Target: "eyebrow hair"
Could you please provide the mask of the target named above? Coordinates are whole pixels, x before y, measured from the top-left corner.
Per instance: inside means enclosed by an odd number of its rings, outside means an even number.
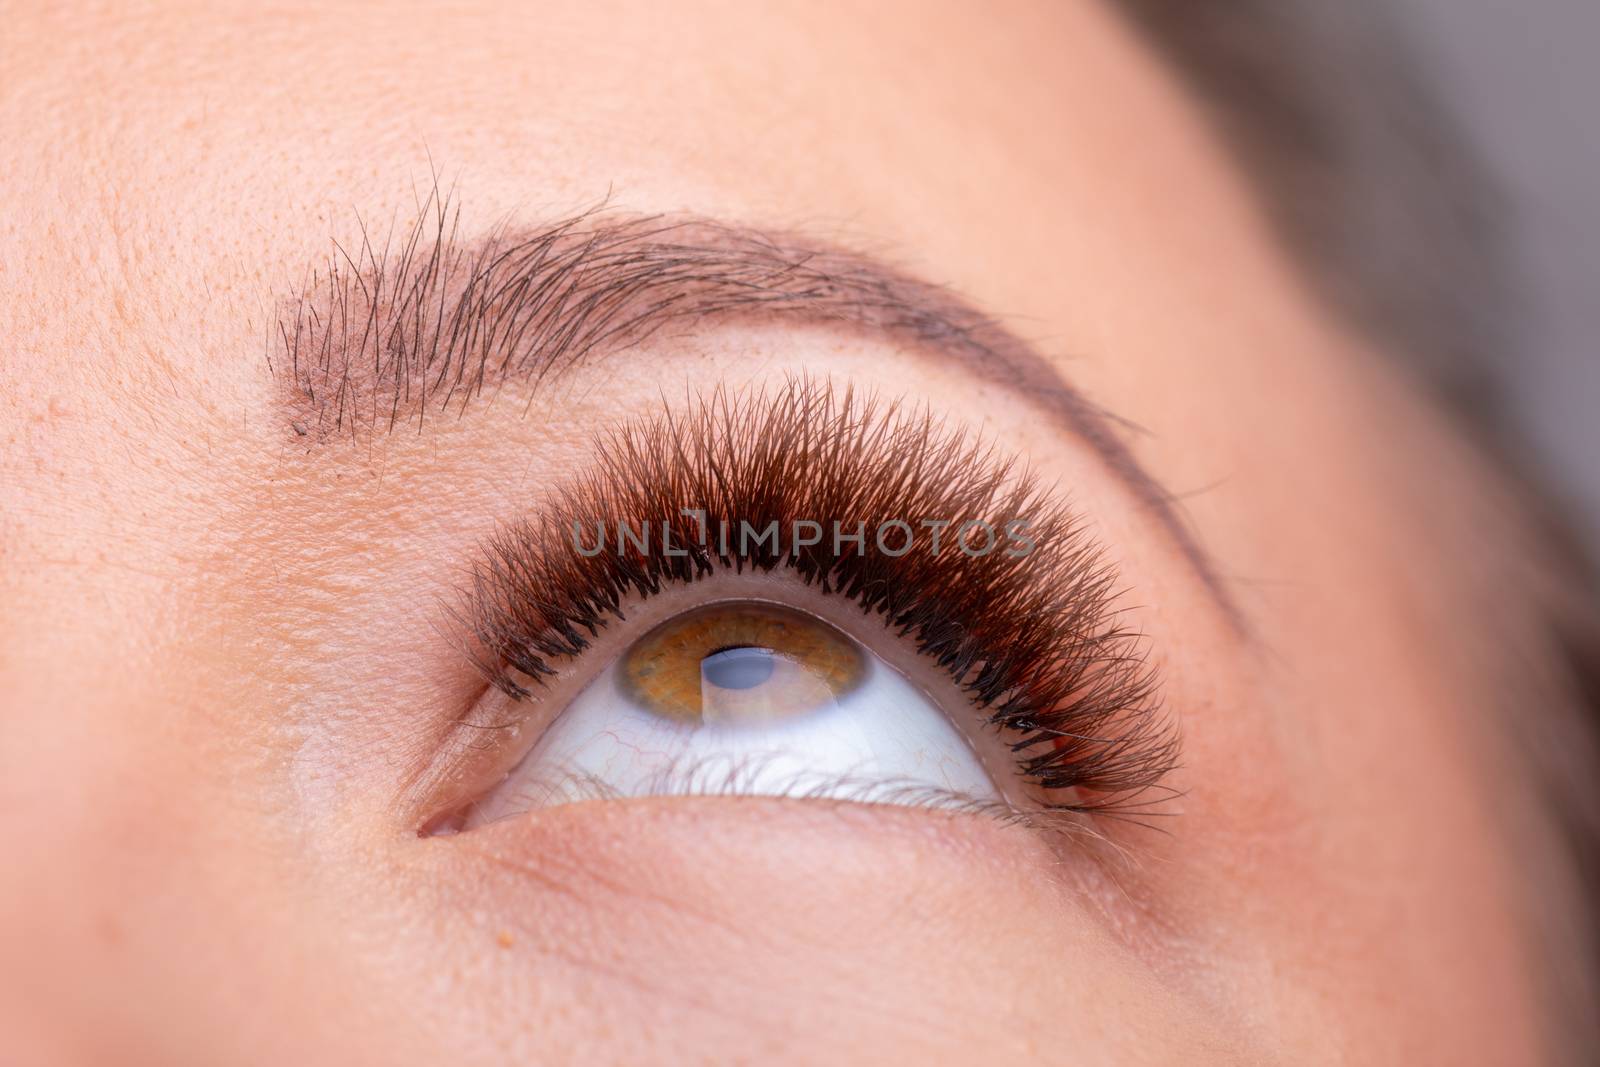
[[[363,224],[361,245],[352,253],[337,243],[326,265],[279,304],[268,369],[289,391],[292,432],[313,442],[340,435],[390,431],[413,419],[420,430],[431,413],[461,412],[472,398],[515,379],[536,384],[605,354],[637,345],[669,324],[705,327],[732,320],[766,319],[859,331],[944,358],[1021,396],[1091,448],[1171,538],[1237,630],[1244,630],[1242,615],[1175,506],[1174,496],[1142,467],[1113,428],[1120,421],[1083,396],[1043,356],[1009,329],[944,287],[921,281],[877,260],[792,233],[764,231],[691,215],[629,215],[602,207],[537,227],[499,226],[477,240],[458,237],[459,209],[435,190],[419,208],[418,220],[399,242],[375,246]]]

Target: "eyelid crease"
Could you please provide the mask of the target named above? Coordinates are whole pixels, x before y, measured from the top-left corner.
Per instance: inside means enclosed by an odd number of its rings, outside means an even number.
[[[456,613],[466,650],[489,682],[511,697],[524,698],[563,662],[581,654],[601,629],[622,617],[625,603],[724,569],[785,570],[822,593],[850,602],[947,672],[1011,746],[1021,775],[1055,796],[1049,805],[1068,810],[1144,814],[1179,754],[1175,723],[1161,712],[1156,676],[1140,636],[1127,628],[1115,603],[1119,581],[1080,517],[989,442],[949,428],[929,411],[800,377],[771,392],[715,390],[599,435],[590,467],[555,490],[538,510],[499,530],[486,544]],[[1004,523],[1025,518],[1036,549],[1028,554],[971,556],[959,551],[855,552],[829,538],[806,545],[720,543],[701,534],[726,521],[787,528],[797,519],[873,530],[895,518]],[[577,551],[575,523],[616,527],[617,521],[660,523],[681,555],[652,551]]]

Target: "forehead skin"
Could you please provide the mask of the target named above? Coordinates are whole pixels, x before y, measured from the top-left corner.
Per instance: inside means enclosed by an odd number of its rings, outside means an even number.
[[[395,9],[11,11],[0,110],[8,144],[0,266],[0,819],[10,858],[0,871],[0,1031],[19,1040],[23,1062],[438,1062],[699,1060],[1001,1062],[1341,1061],[1533,1062],[1537,1024],[1507,854],[1493,827],[1492,769],[1472,683],[1436,646],[1462,604],[1422,515],[1452,514],[1465,462],[1428,414],[1310,302],[1175,85],[1093,4],[909,5],[568,5]],[[581,428],[689,384],[810,369],[914,394],[1002,435],[1072,487],[1121,565],[1185,730],[1182,815],[1132,842],[1139,860],[1118,876],[1134,906],[1090,907],[1068,857],[1046,865],[1014,833],[910,813],[839,813],[746,801],[650,803],[562,816],[497,851],[427,848],[399,833],[383,800],[428,738],[415,709],[447,705],[469,683],[426,615],[477,539],[582,456]],[[1230,632],[1139,507],[1020,400],[884,345],[770,328],[658,340],[593,379],[440,427],[313,450],[295,441],[267,363],[276,301],[339,241],[408,224],[435,177],[455,188],[465,231],[559,217],[605,199],[633,211],[682,211],[842,240],[968,295],[1034,341],[1092,398],[1133,423],[1136,456],[1172,490],[1248,618],[1251,637]]]

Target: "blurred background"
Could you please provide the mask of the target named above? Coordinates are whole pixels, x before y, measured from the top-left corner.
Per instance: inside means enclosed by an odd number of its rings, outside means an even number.
[[[1600,548],[1600,337],[1595,325],[1600,309],[1600,134],[1594,114],[1600,102],[1600,67],[1591,54],[1600,40],[1600,2],[1586,0],[1394,0],[1395,13],[1409,28],[1413,48],[1428,66],[1422,76],[1458,118],[1505,190],[1512,214],[1508,235],[1520,282],[1520,312],[1508,331],[1511,343],[1502,363],[1510,408],[1588,524],[1591,545]]]

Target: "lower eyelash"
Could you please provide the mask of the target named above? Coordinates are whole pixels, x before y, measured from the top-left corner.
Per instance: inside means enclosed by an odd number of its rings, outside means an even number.
[[[469,636],[468,652],[491,683],[520,699],[623,614],[623,604],[724,569],[785,570],[820,591],[852,602],[945,671],[1007,740],[1022,776],[1044,792],[1047,809],[1145,815],[1179,754],[1175,725],[1160,712],[1157,683],[1141,638],[1123,625],[1114,603],[1118,580],[1080,518],[992,445],[947,427],[925,410],[836,390],[827,382],[799,378],[770,393],[716,391],[599,436],[592,469],[557,489],[538,511],[499,531],[486,545],[458,614]],[[850,551],[831,539],[792,549],[700,536],[726,522],[790,528],[798,520],[874,530],[887,521],[924,519],[992,524],[1024,520],[1034,549],[1026,554],[911,551],[901,555]],[[681,556],[652,551],[577,551],[576,529],[616,528],[618,522],[662,524]]]
[[[977,814],[1020,825],[1036,825],[1035,815],[1000,800],[982,798],[916,781],[897,781],[871,777],[847,778],[836,776],[797,775],[787,786],[773,788],[758,757],[735,760],[720,758],[675,762],[663,768],[640,796],[760,796],[765,798],[819,800],[856,804],[879,804],[963,814]],[[591,774],[559,772],[531,784],[512,799],[518,814],[505,817],[520,817],[521,811],[558,802],[613,799],[620,794],[608,782]],[[453,832],[447,823],[438,823],[430,830],[430,834]],[[759,780],[763,782],[761,790],[751,790],[749,783]]]

